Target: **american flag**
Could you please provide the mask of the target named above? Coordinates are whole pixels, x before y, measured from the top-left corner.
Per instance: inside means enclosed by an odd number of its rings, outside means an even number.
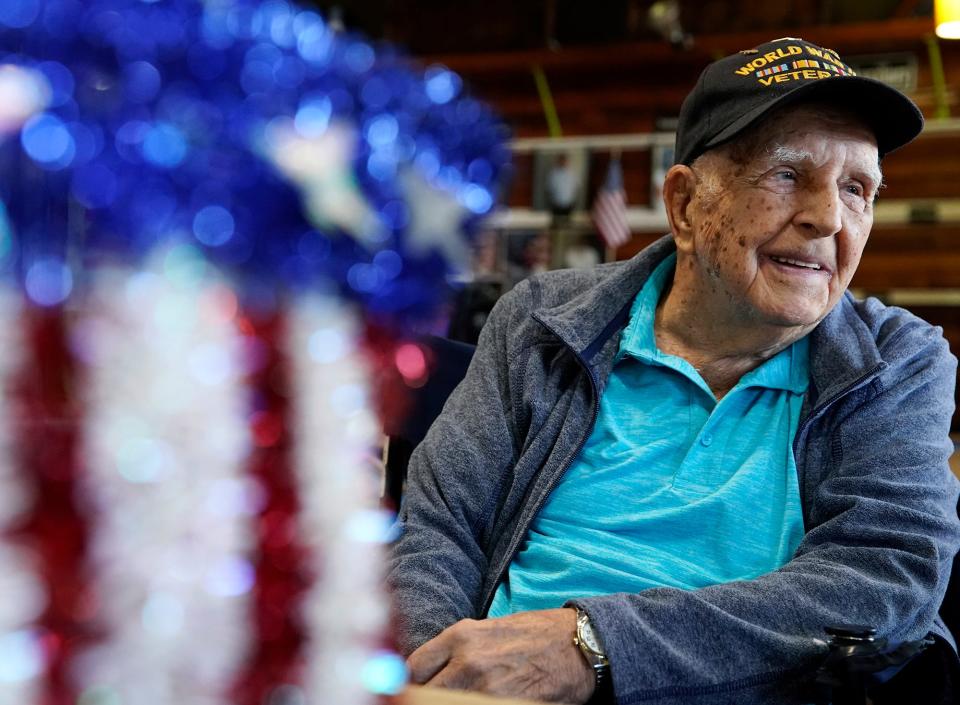
[[[623,176],[621,164],[619,158],[612,158],[608,170],[605,182],[597,194],[595,198],[591,216],[601,238],[608,247],[615,248],[625,244],[630,238],[631,234],[627,219],[626,199],[623,183]]]

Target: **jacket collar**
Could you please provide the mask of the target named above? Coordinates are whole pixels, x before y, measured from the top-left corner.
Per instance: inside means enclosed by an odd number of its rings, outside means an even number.
[[[609,339],[617,336],[629,319],[630,308],[636,295],[658,264],[675,250],[671,236],[664,236],[627,261],[601,266],[601,270],[608,268],[608,273],[599,277],[597,283],[571,299],[554,307],[540,309],[533,315],[556,334],[588,364],[592,365]]]
[[[813,404],[832,399],[868,376],[886,367],[876,343],[876,336],[858,312],[854,297],[846,291],[836,306],[810,334],[810,372],[813,389],[810,390]]]
[[[596,284],[565,303],[536,311],[535,316],[570,346],[593,371],[600,373],[601,387],[605,382],[605,372],[609,371],[618,346],[619,334],[628,322],[630,309],[636,295],[658,264],[676,250],[672,238],[668,235],[659,239],[627,261],[603,266],[611,268],[611,274],[600,278]],[[810,334],[810,385],[808,401],[815,407],[822,400],[830,400],[884,366],[874,335],[856,309],[852,295],[847,292],[833,309]]]

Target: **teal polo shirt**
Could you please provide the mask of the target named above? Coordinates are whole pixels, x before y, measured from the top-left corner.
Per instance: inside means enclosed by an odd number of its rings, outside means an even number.
[[[656,306],[675,268],[675,255],[659,266],[636,297],[608,384],[601,398],[597,422],[580,453],[540,510],[496,594],[487,615],[494,617],[517,612],[562,606],[568,599],[662,587],[690,589],[760,576],[787,563],[802,539],[803,526],[796,467],[792,448],[808,380],[808,341],[804,337],[745,375],[719,402],[698,372],[687,361],[657,350],[653,328]]]

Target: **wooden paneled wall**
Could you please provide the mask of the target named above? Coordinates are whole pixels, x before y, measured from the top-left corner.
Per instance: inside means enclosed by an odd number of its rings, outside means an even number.
[[[547,78],[564,134],[614,134],[651,131],[657,118],[676,115],[683,99],[704,67],[714,59],[785,35],[798,36],[834,49],[846,58],[892,52],[911,52],[917,56],[919,65],[918,87],[912,96],[926,113],[932,114],[934,103],[933,78],[928,57],[926,38],[933,33],[933,18],[910,18],[855,24],[800,26],[795,24],[779,28],[733,34],[697,33],[692,49],[678,49],[665,42],[643,41],[565,48],[475,53],[420,55],[421,60],[445,64],[462,75],[474,94],[493,105],[504,117],[518,136],[546,136],[547,126],[533,76],[533,67],[539,67]],[[960,42],[940,41],[939,46],[951,91],[948,97],[954,109],[960,108]]]

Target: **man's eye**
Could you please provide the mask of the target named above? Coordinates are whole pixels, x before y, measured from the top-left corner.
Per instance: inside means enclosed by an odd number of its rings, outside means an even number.
[[[862,197],[864,193],[863,189],[860,185],[856,184],[850,184],[846,186],[847,192],[857,196]]]
[[[785,169],[783,170],[779,170],[775,172],[775,177],[780,180],[795,181],[796,179],[796,174],[793,170]]]

